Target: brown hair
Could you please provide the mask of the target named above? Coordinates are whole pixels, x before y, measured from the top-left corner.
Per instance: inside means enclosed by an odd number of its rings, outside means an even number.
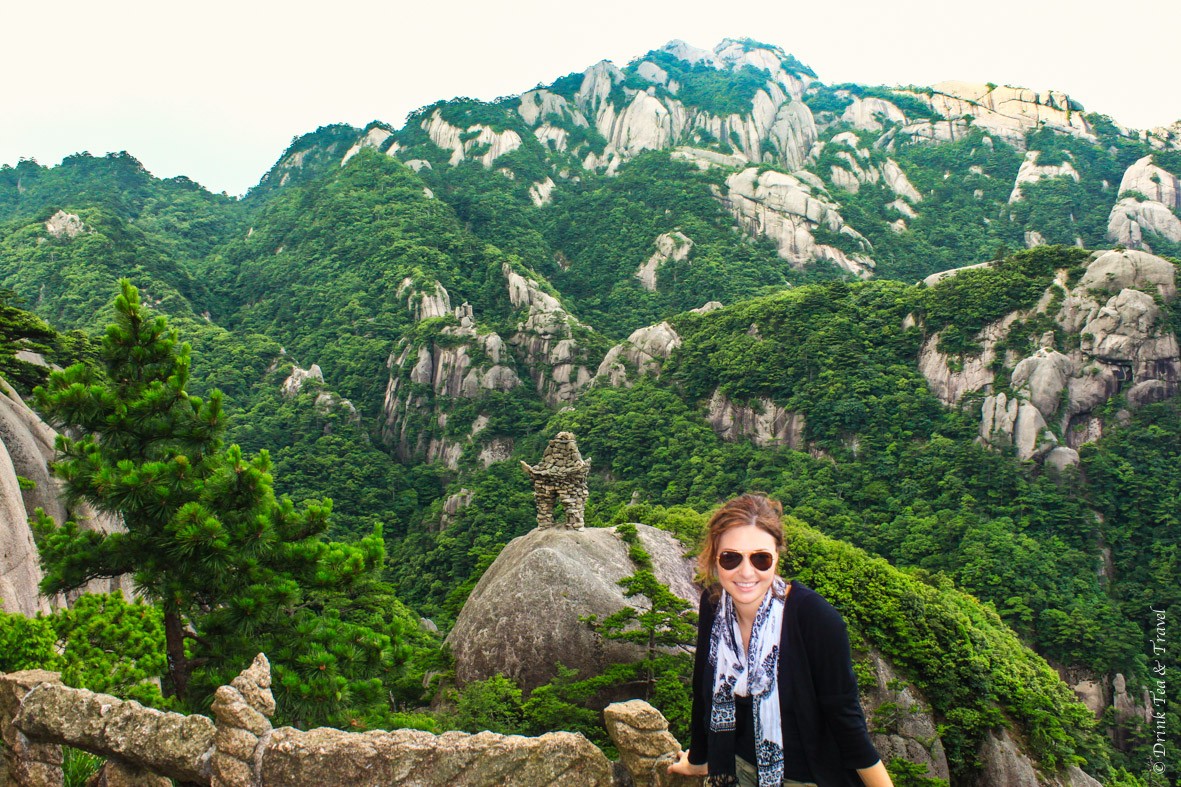
[[[705,584],[715,586],[716,592],[718,581],[717,565],[718,545],[723,533],[733,528],[752,525],[757,526],[772,536],[776,545],[776,551],[782,553],[784,546],[784,536],[782,520],[782,504],[761,494],[748,493],[728,501],[715,511],[708,524],[704,542],[698,558],[699,575]]]

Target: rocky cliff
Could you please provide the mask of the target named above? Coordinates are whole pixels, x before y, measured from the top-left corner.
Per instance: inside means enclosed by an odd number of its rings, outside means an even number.
[[[72,519],[83,527],[108,532],[122,528],[120,523],[108,516],[95,514],[88,506],[67,507],[61,496],[58,483],[50,474],[48,463],[53,459],[55,434],[22,400],[12,388],[0,379],[0,610],[30,615],[67,605],[69,600],[65,595],[47,598],[39,594],[38,585],[42,576],[29,519],[38,507],[59,523]],[[119,589],[129,598],[134,590],[129,577],[116,580],[93,580],[79,592],[109,592]]]
[[[1080,279],[1071,287],[1064,270],[1031,311],[1010,314],[986,327],[977,337],[979,352],[954,361],[939,351],[939,334],[930,336],[924,344],[918,363],[932,390],[948,405],[958,404],[969,393],[982,393],[980,439],[995,445],[1013,446],[1019,459],[1046,459],[1060,467],[1078,463],[1077,447],[1102,435],[1103,423],[1096,411],[1118,393],[1130,409],[1176,395],[1181,371],[1177,337],[1161,308],[1176,299],[1176,265],[1141,251],[1119,250],[1092,253]],[[1040,314],[1050,318],[1049,331],[1032,338],[1041,346],[1025,358],[1005,344],[1014,330],[1022,329]]]

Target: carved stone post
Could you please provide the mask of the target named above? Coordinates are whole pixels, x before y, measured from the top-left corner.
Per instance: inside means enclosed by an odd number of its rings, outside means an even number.
[[[7,770],[7,783],[20,787],[55,787],[63,783],[61,746],[54,744],[32,743],[14,724],[24,698],[32,688],[42,683],[61,684],[59,673],[40,670],[27,670],[0,675],[0,738],[2,742],[3,766],[0,770]]]
[[[564,526],[571,529],[580,529],[584,528],[585,506],[588,496],[587,478],[591,462],[583,459],[578,449],[574,435],[569,432],[559,432],[548,444],[539,463],[533,467],[521,461],[522,468],[533,482],[539,529],[556,525],[553,514],[556,502],[561,502],[565,512]]]
[[[275,702],[271,690],[271,677],[269,663],[265,655],[260,653],[249,668],[241,673],[229,685],[217,688],[211,708],[216,724],[215,751],[212,761],[212,787],[252,787],[257,784],[253,768],[255,750],[261,738],[272,730],[270,719],[275,710]]]

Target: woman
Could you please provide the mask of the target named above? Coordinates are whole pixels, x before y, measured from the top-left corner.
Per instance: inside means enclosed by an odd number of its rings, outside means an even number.
[[[711,518],[698,564],[710,587],[702,595],[694,673],[690,748],[667,770],[687,776],[709,776],[710,785],[794,785],[892,787],[891,779],[869,739],[852,668],[847,632],[840,614],[818,594],[797,582],[785,583],[776,573],[784,541],[781,504],[758,495],[744,495],[725,504]]]

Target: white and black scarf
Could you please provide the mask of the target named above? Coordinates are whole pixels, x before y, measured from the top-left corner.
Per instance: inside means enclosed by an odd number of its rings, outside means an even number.
[[[711,785],[735,784],[735,736],[736,722],[735,695],[752,697],[755,746],[760,787],[782,784],[784,772],[782,728],[777,683],[778,665],[786,583],[777,576],[757,611],[751,634],[747,653],[743,655],[741,632],[731,596],[723,591],[710,635],[709,660],[714,676],[711,716],[709,722],[709,768]]]

